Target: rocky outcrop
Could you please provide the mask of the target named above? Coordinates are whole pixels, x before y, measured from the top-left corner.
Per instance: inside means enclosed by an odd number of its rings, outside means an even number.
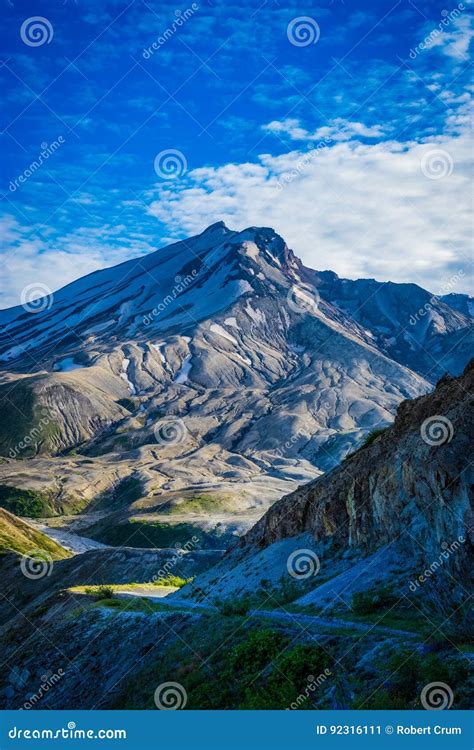
[[[394,541],[412,558],[432,560],[438,556],[440,549],[448,549],[456,540],[460,540],[459,551],[450,562],[459,572],[466,571],[472,528],[473,475],[469,460],[473,434],[472,421],[474,366],[473,359],[460,377],[445,376],[431,394],[400,404],[394,424],[376,437],[371,444],[361,448],[348,458],[337,468],[278,501],[240,542],[240,547],[265,547],[279,540],[309,531],[316,541],[328,542],[334,548],[348,549],[355,548],[365,554]]]

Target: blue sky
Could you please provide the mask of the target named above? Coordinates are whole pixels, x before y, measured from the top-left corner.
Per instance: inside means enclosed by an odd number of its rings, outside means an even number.
[[[4,0],[0,76],[4,97],[2,111],[2,272],[1,307],[18,304],[23,286],[39,281],[52,290],[86,273],[156,249],[164,243],[196,233],[220,218],[237,230],[253,224],[274,226],[307,264],[352,278],[364,276],[420,283],[434,292],[470,291],[469,154],[469,102],[472,85],[469,68],[469,45],[472,34],[472,3],[327,0],[319,5],[290,1],[229,3],[217,0],[183,4],[137,0],[98,3],[82,0],[26,3]]]

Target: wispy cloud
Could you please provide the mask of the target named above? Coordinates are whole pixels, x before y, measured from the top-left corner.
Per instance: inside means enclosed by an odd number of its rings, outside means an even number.
[[[331,121],[327,125],[317,128],[313,133],[301,126],[300,120],[289,118],[282,121],[275,120],[263,126],[263,131],[277,135],[288,135],[292,140],[312,142],[327,139],[335,141],[346,141],[355,138],[380,138],[384,136],[387,129],[380,125],[369,126],[357,121],[350,121],[343,118],[336,118]]]
[[[233,228],[241,229],[248,225],[264,225],[274,227],[308,266],[321,270],[330,268],[346,278],[371,277],[402,282],[415,282],[435,292],[441,289],[446,276],[452,274],[452,268],[464,268],[464,291],[469,290],[470,268],[469,170],[471,144],[467,135],[456,137],[441,137],[425,143],[388,141],[374,145],[351,142],[305,151],[292,151],[278,156],[262,155],[256,163],[228,164],[221,167],[194,170],[180,184],[164,189],[159,186],[149,211],[171,228],[179,225],[182,231],[190,233],[200,231],[211,221],[223,219]]]

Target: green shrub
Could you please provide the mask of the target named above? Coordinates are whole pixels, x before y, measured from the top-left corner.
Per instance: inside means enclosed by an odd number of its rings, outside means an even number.
[[[389,587],[387,586],[371,591],[353,592],[351,606],[354,612],[361,615],[371,614],[375,611],[386,610],[393,606],[398,600]]]
[[[363,449],[369,446],[381,435],[389,428],[386,427],[382,428],[375,429],[368,433],[361,444],[359,449]]]
[[[463,708],[467,696],[463,696],[463,691],[468,675],[467,666],[459,660],[453,658],[449,659],[446,654],[441,655],[430,653],[426,654],[414,653],[404,649],[391,657],[387,662],[380,666],[383,670],[380,676],[386,675],[385,679],[366,701],[364,698],[356,700],[355,708],[366,709],[408,709],[421,708],[420,701],[420,695],[424,686],[432,682],[444,682],[454,691],[456,703],[453,708]],[[361,686],[361,694],[367,686]]]
[[[114,590],[111,586],[103,585],[99,585],[101,586],[87,587],[85,589],[85,593],[88,595],[93,597],[98,600],[108,599],[112,599],[116,596]]]
[[[152,585],[159,586],[165,586],[181,588],[194,580],[194,577],[187,578],[183,578],[179,576],[169,574],[159,578],[154,581]]]
[[[0,506],[17,516],[34,518],[50,516],[55,514],[50,495],[33,490],[25,490],[7,485],[0,485]]]

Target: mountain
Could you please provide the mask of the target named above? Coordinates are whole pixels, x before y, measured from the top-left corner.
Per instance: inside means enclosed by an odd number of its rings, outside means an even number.
[[[332,272],[315,273],[314,282],[322,297],[330,301],[370,332],[374,344],[389,357],[409,367],[434,383],[446,372],[453,374],[461,373],[472,352],[472,304],[468,295],[449,294],[443,297],[437,297],[415,284],[397,284],[390,282],[381,282],[371,279],[352,280],[342,279]]]
[[[470,458],[473,441],[474,363],[472,359],[460,377],[445,375],[432,393],[400,404],[393,424],[362,446],[333,470],[296,490],[275,503],[219,564],[179,594],[199,598],[226,598],[257,591],[263,578],[276,584],[289,573],[310,586],[296,602],[302,606],[321,606],[327,611],[344,607],[356,592],[368,592],[377,587],[391,587],[399,599],[432,600],[432,606],[458,607],[470,597],[471,561],[473,534],[474,474]]]
[[[371,280],[348,281],[306,268],[273,229],[252,227],[236,233],[220,222],[194,237],[83,278],[39,301],[0,312],[0,394],[5,416],[0,428],[0,453],[7,459],[0,467],[0,484],[37,493],[38,503],[46,496],[51,512],[113,510],[114,542],[123,544],[136,530],[136,521],[162,524],[200,522],[210,545],[206,518],[218,525],[225,538],[250,526],[270,504],[301,482],[308,481],[338,464],[369,432],[390,423],[400,401],[429,391],[434,374],[446,367],[455,374],[467,360],[468,318],[439,300],[410,329],[410,320],[432,296],[415,285],[380,284]],[[111,543],[108,529],[92,524],[99,541]],[[149,543],[161,545],[155,536]]]
[[[471,295],[456,293],[450,293],[439,297],[443,302],[467,317],[474,318],[474,299]]]

